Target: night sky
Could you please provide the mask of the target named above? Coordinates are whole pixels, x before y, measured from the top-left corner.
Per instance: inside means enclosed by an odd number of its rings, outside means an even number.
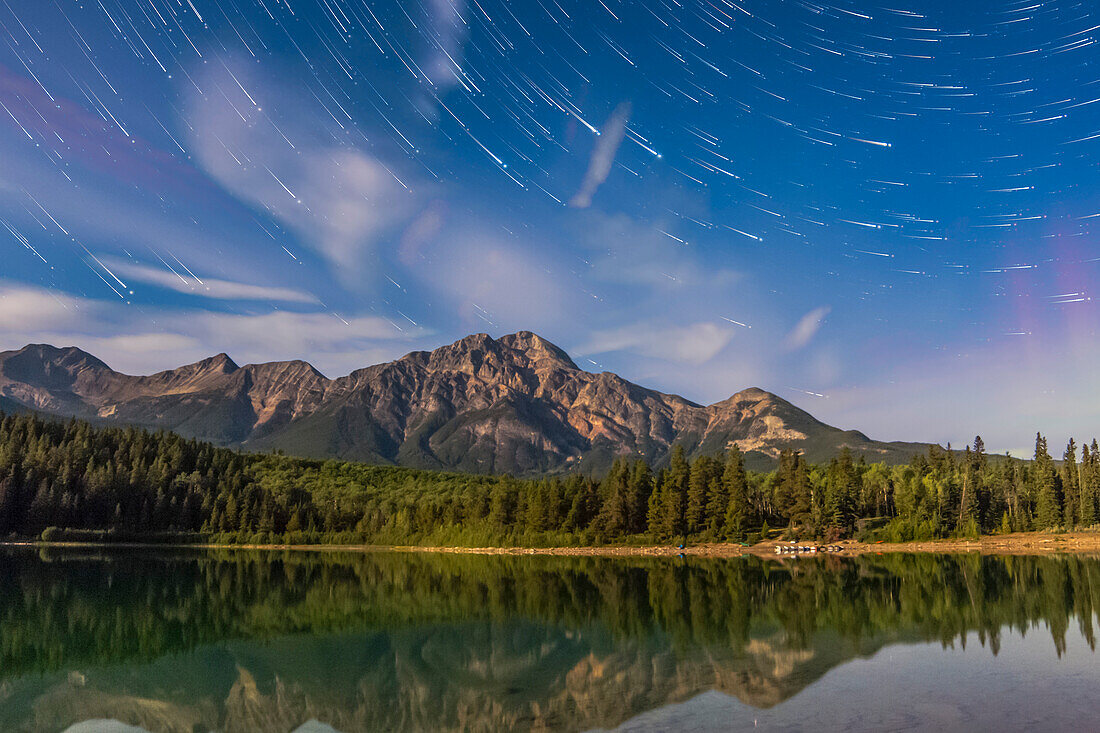
[[[751,385],[771,390],[828,422],[882,438],[964,443],[980,432],[991,449],[1023,454],[1037,429],[1059,442],[1100,432],[1100,352],[1092,294],[1100,267],[1100,13],[1086,2],[886,2],[539,0],[0,0],[0,350],[35,342],[80,346],[126,372],[148,373],[226,350],[238,363],[302,357],[332,376],[478,332],[536,331],[570,351],[578,363],[707,404]]]

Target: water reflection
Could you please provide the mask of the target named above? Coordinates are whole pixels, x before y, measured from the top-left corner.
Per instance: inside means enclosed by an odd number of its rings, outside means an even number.
[[[937,666],[994,660],[1003,644],[1037,628],[1052,661],[1070,645],[1094,650],[1094,615],[1100,601],[1100,560],[1071,557],[883,556],[789,561],[453,556],[389,554],[137,553],[80,554],[0,551],[0,730],[55,731],[88,719],[111,719],[152,731],[291,731],[309,722],[316,730],[570,730],[660,727],[685,715],[728,721],[733,709],[777,722],[801,704],[794,697],[811,686],[827,687],[826,673],[849,660],[867,658],[891,644],[933,642]],[[892,647],[867,664],[900,664],[914,647]],[[881,696],[871,683],[860,688],[869,701]]]

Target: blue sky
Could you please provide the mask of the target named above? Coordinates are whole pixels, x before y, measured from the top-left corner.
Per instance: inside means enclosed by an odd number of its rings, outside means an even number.
[[[4,0],[0,19],[0,349],[37,341],[80,345],[122,370],[147,373],[225,350],[240,362],[304,358],[331,376],[477,332],[537,331],[570,351],[579,364],[709,403],[750,385],[766,387],[832,423],[883,438],[964,442],[980,431],[992,449],[1023,451],[1040,428],[1057,444],[1070,434],[1090,438],[1098,423],[1096,305],[1091,299],[1100,256],[1095,240],[1100,103],[1096,17],[1083,2],[896,3],[428,0],[402,3],[353,0],[99,0],[81,3]]]

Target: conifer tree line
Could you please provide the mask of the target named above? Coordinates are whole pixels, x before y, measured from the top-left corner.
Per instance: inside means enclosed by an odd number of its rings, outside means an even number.
[[[1080,450],[1072,439],[1057,463],[1050,454],[1044,437],[1037,434],[1033,461],[987,455],[980,436],[962,452],[934,447],[899,467],[856,460],[846,448],[826,465],[810,465],[796,450],[781,451],[776,469],[766,473],[747,472],[743,455],[736,447],[721,456],[702,456],[688,461],[682,446],[674,446],[667,466],[654,469],[641,460],[618,459],[601,479],[577,474],[536,479],[461,474],[237,452],[164,432],[98,427],[79,421],[58,422],[31,414],[0,416],[0,537],[46,536],[61,539],[159,539],[170,541],[411,544],[564,544],[731,541],[750,541],[766,535],[769,527],[787,528],[789,536],[833,539],[851,536],[897,541],[998,532],[1087,528],[1097,524],[1100,507],[1100,448],[1095,440]]]

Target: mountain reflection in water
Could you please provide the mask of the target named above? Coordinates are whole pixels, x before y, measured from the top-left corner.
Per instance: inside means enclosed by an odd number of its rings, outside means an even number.
[[[1094,613],[1100,605],[1100,560],[1075,557],[1008,557],[896,555],[768,561],[752,559],[505,557],[387,553],[141,552],[57,552],[11,548],[0,553],[0,731],[112,730],[183,731],[394,731],[722,728],[737,720],[793,730],[830,705],[840,710],[832,722],[849,727],[988,728],[973,710],[940,720],[934,699],[961,688],[940,689],[955,677],[985,680],[1002,695],[1034,691],[1032,671],[1062,668],[1093,686]],[[927,679],[896,679],[891,673],[920,664]],[[810,698],[811,690],[830,691],[825,702]]]

